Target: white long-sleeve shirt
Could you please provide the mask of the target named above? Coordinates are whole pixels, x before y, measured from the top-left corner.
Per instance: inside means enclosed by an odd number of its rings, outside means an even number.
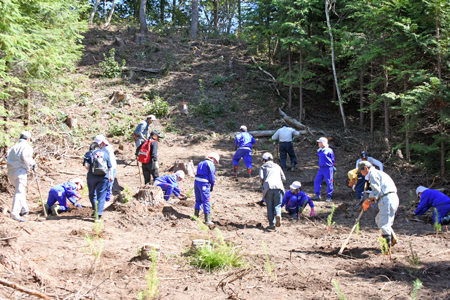
[[[22,168],[28,171],[30,168],[36,164],[32,157],[33,155],[33,149],[29,143],[24,139],[20,139],[18,143],[11,148],[8,154],[7,159],[7,164],[8,172],[15,169]]]
[[[391,177],[387,174],[372,167],[366,177],[370,184],[372,190],[370,193],[369,198],[373,197],[378,200],[378,199],[383,197],[390,193],[396,193],[397,189],[394,182]]]
[[[109,144],[104,147],[107,152],[108,152],[110,159],[112,167],[112,169],[117,169],[117,164],[116,159],[112,145]]]
[[[299,132],[294,129],[290,127],[281,127],[283,128],[278,129],[272,137],[272,140],[277,140],[280,142],[292,142],[293,136],[299,136],[300,134]]]
[[[381,170],[379,171],[383,171],[383,163],[382,163],[379,161],[371,157],[367,157],[369,158],[367,159],[372,165],[376,166]],[[362,159],[358,159],[356,162],[356,167],[357,169],[359,164],[362,160]]]

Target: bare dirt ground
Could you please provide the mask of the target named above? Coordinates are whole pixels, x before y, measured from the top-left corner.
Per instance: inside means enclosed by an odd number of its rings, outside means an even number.
[[[47,294],[56,299],[75,299],[79,297],[94,299],[137,299],[137,294],[146,287],[145,277],[151,263],[138,259],[138,248],[147,243],[161,244],[161,255],[158,261],[159,298],[167,299],[339,299],[331,280],[336,279],[343,294],[349,299],[410,299],[414,280],[421,279],[423,286],[416,299],[450,299],[450,250],[450,235],[446,227],[436,237],[428,215],[415,221],[409,218],[411,193],[419,184],[430,184],[429,178],[424,178],[412,168],[402,167],[397,163],[388,163],[385,171],[392,176],[399,189],[400,205],[394,228],[400,239],[393,249],[391,259],[372,253],[380,247],[377,240],[379,234],[374,220],[376,212],[372,207],[362,218],[359,235],[353,235],[343,256],[337,256],[340,247],[346,238],[359,213],[353,208],[356,203],[350,189],[345,184],[348,170],[352,169],[360,151],[357,147],[351,148],[343,138],[336,138],[330,143],[335,152],[338,171],[336,181],[337,186],[331,203],[315,202],[317,218],[309,218],[309,207],[298,221],[283,213],[282,226],[275,232],[267,231],[266,208],[256,204],[261,198],[260,185],[257,176],[261,154],[268,150],[275,154],[274,146],[265,138],[259,138],[255,147],[253,178],[248,178],[242,161],[238,178],[232,175],[231,159],[234,153],[233,144],[221,120],[216,120],[218,128],[206,129],[197,117],[179,118],[177,124],[181,132],[166,132],[166,139],[160,143],[159,160],[162,164],[160,175],[166,175],[176,159],[192,160],[196,166],[211,150],[221,155],[221,165],[217,166],[216,185],[212,194],[212,219],[226,240],[242,247],[251,267],[246,275],[226,285],[219,286],[220,280],[230,281],[236,277],[234,269],[211,273],[190,266],[183,254],[195,238],[214,236],[215,231],[206,232],[199,229],[198,223],[192,220],[194,195],[184,202],[174,198],[175,206],[166,205],[161,216],[144,212],[134,199],[126,204],[119,203],[117,192],[103,215],[104,228],[100,235],[104,242],[101,258],[93,264],[93,258],[84,249],[90,249],[84,235],[92,234],[94,225],[86,191],[81,203],[84,207],[56,217],[43,218],[38,204],[39,198],[34,178],[29,177],[27,200],[32,211],[26,223],[13,222],[8,216],[0,215],[0,270],[1,278]],[[45,200],[51,186],[67,181],[76,174],[86,176],[79,157],[86,151],[90,140],[86,138],[70,159],[40,159],[40,186]],[[299,160],[296,171],[287,173],[286,189],[293,180],[302,181],[304,192],[313,197],[313,182],[317,169],[316,146],[310,144],[316,137],[309,137],[296,142],[295,149]],[[118,162],[117,178],[120,186],[127,185],[135,194],[140,186],[133,145],[125,137],[109,138],[116,150]],[[237,120],[255,127],[264,122],[270,124],[277,119],[255,103],[249,102],[244,112],[237,113]],[[36,299],[9,288],[0,285],[0,297],[8,299]],[[105,91],[94,80],[91,84],[92,99],[99,97],[118,87],[107,86]],[[333,204],[346,208],[336,210],[333,219],[336,223],[329,232],[325,222]],[[266,259],[262,244],[264,240],[268,255],[276,267],[271,275],[265,268]],[[193,185],[193,178],[187,177],[180,185],[185,194]],[[6,191],[0,194],[0,200],[11,207],[12,196]],[[416,267],[409,262],[411,255],[411,246],[421,261]],[[171,88],[161,83],[160,90],[175,89],[179,83],[175,80]],[[102,110],[107,110],[107,104],[102,102],[95,106]],[[27,257],[26,261],[11,262],[14,257]],[[87,113],[82,126],[89,126],[90,118]],[[98,122],[104,125],[107,119],[99,117]],[[149,88],[146,84],[141,91],[136,91],[135,95]],[[189,89],[187,85],[180,85],[180,89]],[[241,81],[235,85],[246,86]],[[325,129],[332,124],[323,124]],[[141,107],[137,103],[132,109]]]

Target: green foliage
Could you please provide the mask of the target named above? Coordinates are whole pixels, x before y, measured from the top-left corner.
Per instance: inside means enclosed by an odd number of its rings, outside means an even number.
[[[158,96],[155,96],[153,102],[150,102],[149,107],[147,111],[147,114],[153,114],[160,118],[163,117],[167,116],[170,107],[167,101],[165,101],[162,97]]]
[[[223,77],[219,75],[215,75],[213,79],[213,86],[223,86],[226,82],[230,80],[230,79],[229,75],[228,77]]]
[[[104,76],[108,78],[117,78],[121,76],[123,67],[124,67],[126,63],[125,59],[122,60],[122,64],[120,65],[115,59],[115,48],[111,48],[109,52],[109,57],[105,54],[103,54],[105,60],[99,63],[99,65],[102,69]]]
[[[83,251],[88,254],[93,258],[94,265],[96,261],[100,259],[103,248],[104,242],[102,238],[100,238],[100,234],[103,229],[103,221],[99,222],[95,222],[93,230],[94,233],[92,237],[88,234],[85,235],[85,240],[88,245],[88,248],[82,248]],[[97,215],[97,207],[96,210],[95,214]]]
[[[239,110],[239,103],[237,101],[233,101],[231,104],[230,110],[233,112],[238,112]]]
[[[413,242],[409,241],[409,244],[411,252],[411,256],[406,257],[407,260],[410,265],[414,268],[418,268],[420,265],[420,259],[417,253],[413,249],[412,243]]]
[[[132,198],[132,194],[131,190],[126,183],[125,185],[124,183],[123,188],[123,189],[121,193],[121,197],[122,203],[128,203]]]
[[[257,128],[257,130],[265,130],[266,128],[264,124],[260,124]]]
[[[136,121],[133,117],[125,115],[121,115],[118,121],[117,121],[113,118],[109,120],[107,134],[114,137],[121,136],[127,136],[129,140],[131,140]]]
[[[191,197],[194,190],[194,185],[193,188],[192,186],[186,194],[186,197],[189,198]]]
[[[422,282],[417,278],[413,283],[413,288],[411,292],[411,300],[416,300],[417,298],[417,294],[419,291],[423,286]]]
[[[158,294],[159,279],[157,275],[157,264],[158,256],[157,249],[154,247],[151,252],[150,257],[151,264],[147,276],[146,274],[146,278],[147,288],[146,289],[138,293],[138,299],[141,300],[151,300],[155,298]]]
[[[390,248],[388,244],[386,239],[382,237],[379,237],[378,240],[382,254],[387,255],[390,253]]]
[[[339,300],[347,300],[347,299],[343,294],[336,279],[334,279],[333,278],[332,283],[336,291],[337,297],[338,295]]]
[[[439,213],[436,208],[434,208],[435,220],[433,226],[436,232],[436,235],[440,232],[442,231],[442,227],[440,223],[439,222]]]
[[[272,262],[271,261],[267,251],[267,247],[265,242],[263,240],[262,242],[262,246],[265,257],[266,258],[265,263],[265,269],[268,274],[272,279],[273,280],[275,280],[275,274],[273,273],[275,268],[275,264]]]
[[[219,103],[213,103],[210,101],[202,99],[202,101],[201,99],[197,105],[195,105],[191,106],[193,112],[198,116],[210,117],[211,118],[220,117],[224,115],[225,111],[225,109],[223,105]]]
[[[236,121],[232,120],[229,120],[225,122],[225,126],[228,130],[233,131],[237,128],[237,124]]]
[[[211,247],[198,247],[189,257],[190,264],[197,267],[202,268],[210,272],[231,268],[244,268],[249,265],[242,253],[242,249],[240,246],[236,246],[231,242],[227,243],[225,242],[222,234],[218,228],[215,228],[217,239],[211,239]]]
[[[359,235],[360,231],[360,223],[359,221],[356,225],[356,230],[355,234],[358,235]]]
[[[333,203],[332,208],[330,213],[327,217],[327,221],[328,231],[330,231],[331,227],[332,226],[336,223],[333,221],[332,220],[336,207]]]
[[[203,221],[199,219],[199,218],[194,215],[191,215],[190,218],[196,221],[197,221],[199,229],[200,230],[205,231],[209,231],[209,227],[203,223]]]

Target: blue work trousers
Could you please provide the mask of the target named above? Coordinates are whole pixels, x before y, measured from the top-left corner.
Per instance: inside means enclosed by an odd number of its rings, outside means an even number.
[[[110,201],[112,193],[112,190],[115,178],[116,178],[116,173],[117,169],[112,169],[112,174],[113,180],[112,182],[108,182],[108,188],[105,200],[108,201]]]
[[[333,189],[333,167],[320,167],[318,172],[315,178],[314,183],[315,194],[320,197],[321,189],[321,184],[324,179],[327,185],[327,198],[331,198],[332,197]]]
[[[108,189],[109,180],[107,177],[99,176],[95,176],[97,177],[91,176],[93,177],[88,177],[87,182],[88,187],[89,191],[89,198],[94,212],[97,203],[98,209],[97,213],[100,217],[103,213],[103,210]]]
[[[195,209],[201,210],[202,206],[203,206],[204,215],[205,214],[210,214],[210,206],[211,208],[210,199],[210,184],[206,182],[201,182],[196,180],[194,185],[195,197],[196,198]]]
[[[161,187],[161,188],[165,193],[164,199],[167,201],[169,200],[173,192],[174,188],[172,185],[165,183],[162,183],[157,185],[157,186]]]
[[[269,223],[270,226],[274,226],[275,222],[275,218],[276,214],[281,216],[281,207],[283,196],[283,191],[278,189],[270,189],[265,195],[265,200],[267,208],[268,219]]]
[[[279,144],[280,158],[281,167],[286,169],[287,154],[289,154],[291,164],[292,164],[296,165],[297,163],[296,157],[293,146],[292,142],[280,142]]]
[[[62,192],[60,191],[52,189],[51,189],[49,193],[49,198],[48,196],[47,205],[49,206],[49,210],[57,201],[59,203],[60,207],[59,211],[68,211],[69,209],[70,208],[66,205],[68,204],[66,198],[63,196],[64,194],[61,196],[58,194]]]
[[[245,164],[248,169],[251,169],[252,167],[252,151],[249,149],[238,149],[234,155],[232,161],[234,166],[238,166],[239,164],[240,159],[243,158]]]
[[[366,183],[365,176],[363,176],[360,172],[358,175],[357,182],[355,186],[355,193],[358,200],[362,199],[363,194]]]

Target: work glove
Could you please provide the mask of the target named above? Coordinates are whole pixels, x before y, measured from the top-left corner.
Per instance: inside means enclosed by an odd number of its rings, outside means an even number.
[[[311,212],[310,215],[311,217],[315,217],[316,215],[314,211],[314,208],[311,208]]]
[[[76,203],[75,206],[81,208],[82,208],[82,205],[78,203]]]
[[[353,185],[352,188],[353,192],[355,192],[355,189],[356,185]]]
[[[186,200],[187,198],[187,196],[185,194],[181,193],[180,192],[180,196],[178,198],[181,200]]]
[[[153,161],[152,164],[152,170],[158,170],[159,168],[159,166],[158,161]]]
[[[365,201],[364,201],[362,206],[364,211],[364,212],[370,207],[371,201],[367,200]]]
[[[213,190],[213,186],[210,186],[210,190],[212,193]]]
[[[79,194],[77,194],[74,196],[80,199],[83,197]]]

